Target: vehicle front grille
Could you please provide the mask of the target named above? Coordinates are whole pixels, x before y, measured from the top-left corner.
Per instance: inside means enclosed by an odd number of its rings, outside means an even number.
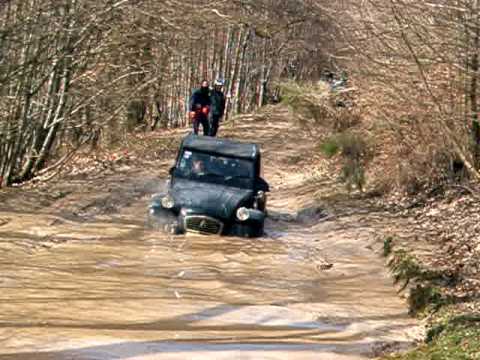
[[[223,227],[223,223],[216,219],[210,217],[204,216],[185,216],[185,230],[189,232],[193,232],[203,234],[221,234]]]

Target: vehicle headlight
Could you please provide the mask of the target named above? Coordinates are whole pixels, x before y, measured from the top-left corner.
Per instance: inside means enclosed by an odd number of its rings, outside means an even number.
[[[166,196],[162,198],[161,203],[163,208],[167,209],[171,209],[173,208],[175,204],[174,200],[170,195],[166,195]]]
[[[245,208],[246,207],[242,207],[238,209],[236,213],[237,218],[241,221],[245,221],[249,219],[250,217],[250,213],[249,209]]]

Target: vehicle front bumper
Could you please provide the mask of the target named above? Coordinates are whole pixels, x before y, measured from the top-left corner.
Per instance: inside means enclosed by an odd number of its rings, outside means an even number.
[[[263,235],[264,231],[264,220],[265,216],[262,212],[256,211],[255,216],[245,221],[239,221],[238,219],[227,221],[213,217],[192,209],[180,209],[180,211],[175,211],[175,209],[165,209],[158,203],[153,203],[150,206],[150,214],[161,220],[161,222],[169,225],[169,231],[176,234],[189,233],[193,233],[205,235],[222,235],[244,237],[259,237]]]

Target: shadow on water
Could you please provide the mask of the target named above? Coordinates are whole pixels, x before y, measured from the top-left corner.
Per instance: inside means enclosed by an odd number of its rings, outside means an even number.
[[[344,355],[360,355],[367,348],[383,347],[384,342],[374,341],[367,343],[354,342],[341,344],[334,343],[314,344],[291,344],[273,343],[261,340],[252,344],[230,341],[203,340],[200,342],[192,340],[182,342],[178,341],[170,341],[126,342],[59,351],[33,352],[18,353],[14,355],[0,354],[0,360],[20,360],[24,359],[47,360],[64,360],[68,359],[83,360],[113,360],[152,355],[165,355],[179,353],[184,353],[184,356],[191,356],[200,352],[206,352],[212,355],[217,352],[229,353],[234,352],[259,352],[263,353],[276,352],[292,353],[309,351],[314,352],[320,356],[324,353],[330,354],[332,353]]]
[[[340,340],[337,336],[331,338],[327,335],[345,332],[350,324],[361,321],[380,321],[400,319],[408,319],[407,315],[403,313],[384,315],[362,316],[332,316],[318,317],[315,321],[305,322],[288,322],[283,325],[273,325],[269,322],[281,320],[277,316],[265,314],[251,323],[239,323],[212,325],[206,325],[201,322],[214,319],[219,316],[238,311],[244,308],[254,308],[256,305],[229,305],[224,304],[191,313],[155,321],[130,323],[101,323],[93,324],[46,321],[39,322],[31,321],[23,323],[19,322],[12,323],[0,322],[0,328],[33,328],[99,330],[112,331],[118,330],[131,331],[211,331],[215,332],[220,331],[224,332],[265,331],[274,334],[275,332],[296,331],[294,338],[302,339],[304,335],[316,336],[323,335],[321,339],[330,341],[334,339]],[[373,332],[406,328],[407,324],[391,324],[377,327]],[[352,334],[351,339],[358,339],[369,334],[363,333]],[[252,340],[256,338],[243,335],[242,339]],[[262,339],[269,338],[274,339],[278,336],[262,336]],[[341,341],[345,341],[348,337],[342,336]],[[278,307],[281,311],[281,306],[274,305],[270,307]],[[288,338],[293,338],[291,333]],[[300,330],[308,330],[303,332]]]

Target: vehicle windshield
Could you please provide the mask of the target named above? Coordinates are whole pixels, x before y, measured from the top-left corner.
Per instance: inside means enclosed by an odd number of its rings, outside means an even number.
[[[250,189],[253,187],[254,175],[254,165],[253,161],[249,160],[222,156],[189,150],[185,150],[182,154],[180,158],[175,171],[175,175],[180,177],[198,181],[220,184],[230,186]]]

